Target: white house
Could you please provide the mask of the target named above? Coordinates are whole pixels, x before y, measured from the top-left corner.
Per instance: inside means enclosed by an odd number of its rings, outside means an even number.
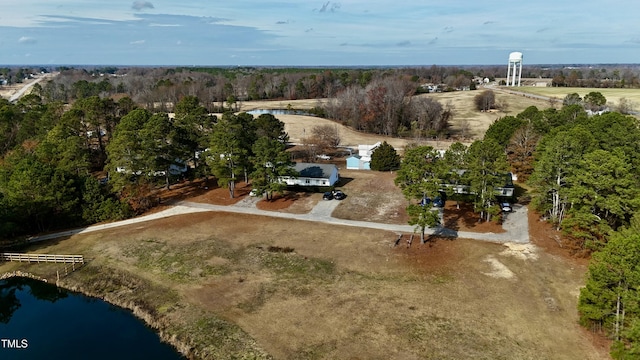
[[[301,163],[296,163],[294,166],[295,171],[300,175],[296,177],[285,176],[280,179],[289,186],[333,186],[339,179],[339,174],[337,166],[333,164]]]
[[[370,170],[371,154],[372,156],[373,151],[382,144],[378,142],[372,145],[358,145],[358,154],[350,156],[346,160],[346,169],[353,169]]]

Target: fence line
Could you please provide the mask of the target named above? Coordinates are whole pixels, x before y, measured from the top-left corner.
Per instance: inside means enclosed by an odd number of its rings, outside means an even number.
[[[0,261],[7,261],[30,262],[35,262],[64,263],[73,263],[71,264],[79,263],[84,264],[84,260],[83,255],[65,255],[43,254],[10,253],[0,253]]]

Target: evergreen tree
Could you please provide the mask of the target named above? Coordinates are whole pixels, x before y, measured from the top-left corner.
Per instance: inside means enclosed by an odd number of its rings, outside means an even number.
[[[180,158],[184,160],[193,159],[196,173],[201,173],[200,168],[201,164],[195,154],[203,151],[209,146],[206,134],[212,129],[213,123],[216,119],[215,116],[210,116],[205,108],[200,103],[198,98],[194,96],[184,96],[176,105],[174,122],[175,130],[173,141],[173,146],[175,146]]]
[[[469,191],[475,195],[474,208],[481,213],[481,217],[489,221],[492,215],[500,211],[496,203],[496,195],[495,188],[505,186],[505,175],[508,171],[508,166],[505,153],[504,148],[493,139],[487,139],[482,141],[475,141],[468,149],[466,162],[468,171]]]
[[[425,241],[424,235],[426,227],[436,226],[439,222],[439,217],[437,211],[432,211],[429,205],[425,204],[422,206],[415,204],[425,198],[434,198],[440,194],[438,192],[441,186],[443,176],[448,173],[448,169],[439,157],[439,152],[430,146],[410,146],[406,150],[395,180],[396,185],[400,186],[405,197],[411,203],[407,208],[410,225],[417,225],[421,233],[421,243]]]
[[[274,192],[281,193],[286,189],[287,185],[280,180],[283,176],[296,176],[290,156],[286,151],[286,145],[276,139],[271,139],[267,137],[262,137],[257,140],[252,149],[254,154],[252,158],[253,166],[255,170],[252,174],[252,187],[261,194],[266,194],[267,199],[271,199]]]
[[[401,160],[400,157],[393,146],[384,141],[383,143],[374,150],[371,156],[371,161],[370,166],[371,170],[382,171],[389,171],[399,169]]]
[[[516,130],[524,124],[525,124],[525,120],[515,117],[511,116],[507,116],[499,119],[493,122],[489,127],[485,133],[484,139],[492,139],[496,142],[503,147],[507,146],[510,139]]]
[[[596,249],[605,243],[607,234],[611,231],[627,224],[628,215],[640,209],[640,181],[631,170],[631,164],[626,156],[619,147],[614,152],[598,149],[584,155],[576,165],[575,170],[567,179],[568,186],[567,199],[571,206],[562,224],[566,232],[580,239],[580,243],[590,249]]]
[[[256,137],[266,137],[270,139],[274,139],[280,142],[285,144],[289,141],[289,137],[284,128],[284,123],[271,114],[261,114],[254,121],[255,125]]]
[[[640,357],[640,218],[636,216],[629,227],[612,235],[606,245],[601,251],[594,254],[590,264],[585,287],[581,289],[578,307],[581,325],[597,330],[601,330],[612,337],[614,341],[611,351],[612,357],[616,359],[631,359]]]
[[[213,129],[210,135],[210,147],[206,154],[206,160],[218,182],[219,186],[228,188],[230,197],[234,198],[238,173],[243,169],[242,165],[248,157],[248,152],[243,141],[246,137],[242,134],[243,129],[241,124],[237,122],[234,115],[230,113],[225,113]]]

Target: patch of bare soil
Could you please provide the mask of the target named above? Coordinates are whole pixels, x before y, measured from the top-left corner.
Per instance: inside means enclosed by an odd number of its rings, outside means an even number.
[[[188,201],[200,203],[220,205],[231,205],[237,203],[250,193],[251,187],[243,182],[236,184],[235,194],[234,198],[231,198],[228,189],[219,187],[215,178],[207,179],[196,179],[192,181],[184,180],[171,185],[169,189],[165,187],[153,189],[151,197],[157,200],[156,205],[145,211],[141,215],[147,215],[163,211],[171,207],[178,201]]]
[[[317,202],[320,195],[306,192],[287,192],[284,194],[274,194],[272,199],[263,199],[257,202],[256,207],[262,210],[288,212],[288,213],[303,214],[309,212]]]
[[[529,232],[531,243],[540,248],[546,253],[562,259],[565,263],[575,265],[578,270],[585,272],[589,263],[590,257],[582,257],[576,256],[574,251],[565,245],[565,241],[561,231],[556,230],[552,224],[543,219],[541,215],[530,207],[528,212],[529,228]],[[582,334],[591,341],[594,347],[598,348],[601,352],[606,353],[610,347],[612,342],[605,334],[592,332],[584,328],[580,328]],[[580,294],[576,289],[576,297]]]
[[[408,220],[406,212],[407,202],[399,189],[394,183],[395,173],[390,172],[363,171],[340,169],[341,179],[339,185],[340,189],[344,191],[347,196],[333,212],[333,217],[350,220],[372,221],[395,224],[406,224]]]
[[[589,264],[589,258],[575,256],[574,251],[565,245],[566,240],[563,237],[562,232],[555,229],[554,225],[543,219],[540,214],[533,209],[529,208],[528,211],[529,233],[531,242],[542,249],[547,253],[561,257],[571,262],[585,266]]]
[[[444,227],[458,231],[486,233],[504,233],[505,231],[502,227],[501,222],[492,220],[488,222],[484,221],[480,222],[480,214],[473,211],[473,204],[467,203],[459,203],[459,209],[457,203],[454,201],[446,201],[444,211]]]
[[[229,189],[218,186],[216,178],[210,178],[208,179],[197,179],[193,181],[184,181],[177,184],[172,184],[170,189],[163,188],[158,190],[158,196],[163,204],[171,203],[180,200],[219,205],[230,205],[238,202],[251,191],[251,185],[240,181],[236,184],[233,198],[230,197]]]

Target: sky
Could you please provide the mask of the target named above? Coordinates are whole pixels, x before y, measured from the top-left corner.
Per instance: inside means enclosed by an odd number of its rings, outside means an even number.
[[[605,64],[640,63],[640,0],[547,0],[525,1],[501,0],[347,0],[340,1],[306,0],[60,0],[3,0],[0,4],[0,65],[135,65],[234,66],[362,66],[507,65],[510,52],[523,52],[523,64]]]

